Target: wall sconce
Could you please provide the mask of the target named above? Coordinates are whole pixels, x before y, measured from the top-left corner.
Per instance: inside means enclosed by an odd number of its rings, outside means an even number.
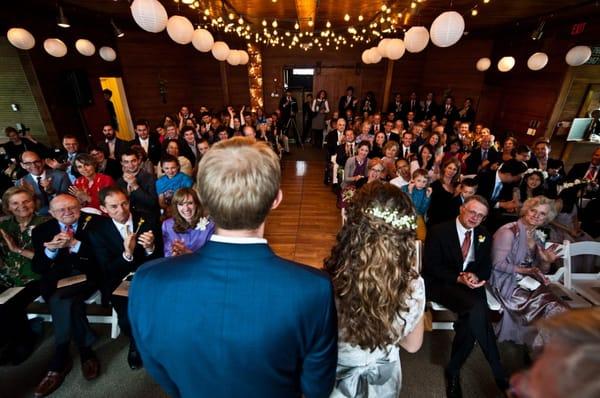
[[[58,26],[64,28],[69,28],[70,26],[70,24],[67,18],[64,13],[62,6],[58,6],[58,10],[57,23]]]

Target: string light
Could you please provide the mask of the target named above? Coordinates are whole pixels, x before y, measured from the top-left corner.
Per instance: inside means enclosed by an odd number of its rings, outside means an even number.
[[[350,20],[350,16],[349,14],[345,14],[344,19],[345,21],[349,21]]]

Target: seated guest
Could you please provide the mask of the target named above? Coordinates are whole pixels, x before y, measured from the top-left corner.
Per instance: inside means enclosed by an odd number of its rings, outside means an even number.
[[[441,137],[440,133],[436,132],[432,132],[425,140],[425,144],[429,144],[432,148],[434,154],[437,155],[440,153],[443,153],[443,146],[441,142]],[[419,154],[422,147],[422,144],[418,149]]]
[[[435,168],[435,163],[434,150],[432,146],[428,144],[424,144],[420,149],[415,159],[410,162],[410,169],[411,173],[418,169],[423,169],[427,170],[430,178],[434,179],[435,175],[437,174]]]
[[[8,348],[7,356],[15,365],[24,361],[34,349],[36,338],[30,327],[25,311],[27,305],[39,296],[39,275],[33,271],[31,263],[34,253],[31,237],[33,229],[48,218],[35,214],[37,200],[34,195],[29,189],[22,187],[10,187],[2,196],[2,209],[9,217],[0,222],[0,293],[11,287],[24,287],[19,293],[4,304],[0,305],[0,324],[4,326],[0,327],[0,344],[6,343]]]
[[[80,353],[82,373],[87,380],[95,379],[99,374],[100,366],[92,347],[97,338],[89,326],[85,309],[85,301],[96,289],[96,282],[98,278],[97,265],[93,260],[94,256],[89,241],[89,230],[94,222],[91,215],[81,214],[79,201],[75,197],[65,194],[59,194],[50,201],[49,211],[53,218],[33,229],[32,238],[35,253],[32,264],[32,270],[40,275],[41,295],[49,306],[54,330],[54,353],[50,362],[48,372],[35,390],[35,397],[42,397],[48,395],[59,388],[72,366],[69,351],[71,336],[77,345]],[[58,288],[58,284],[61,279],[80,275],[86,276],[82,282]]]
[[[460,382],[460,369],[474,348],[475,342],[479,344],[491,368],[498,387],[504,392],[508,386],[505,371],[502,367],[494,333],[488,314],[485,285],[491,274],[491,254],[492,238],[480,224],[487,215],[488,207],[486,200],[480,196],[475,195],[465,200],[462,206],[458,218],[436,225],[428,231],[423,254],[423,271],[426,287],[427,298],[436,302],[457,313],[458,318],[454,325],[455,334],[453,342],[450,360],[445,370],[447,397],[462,397]]]
[[[128,193],[129,198],[129,202],[133,211],[157,224],[159,217],[159,208],[158,197],[156,191],[154,175],[147,172],[141,169],[141,159],[133,145],[122,155],[121,162],[123,169],[123,175],[117,182],[118,186],[122,188],[123,191]]]
[[[325,268],[332,277],[337,300],[339,337],[336,385],[331,397],[398,397],[402,383],[399,346],[412,353],[418,351],[422,343],[424,330],[423,317],[425,305],[425,294],[424,283],[417,273],[414,262],[415,254],[415,233],[416,223],[413,208],[408,198],[398,188],[375,180],[358,190],[348,211],[348,221],[339,233],[331,254],[325,261]]]
[[[36,152],[26,151],[21,154],[21,165],[28,173],[27,175],[18,180],[14,185],[27,187],[33,191],[40,204],[38,214],[44,215],[48,215],[48,209],[49,203],[57,194],[67,193],[71,183],[68,177],[64,171],[44,168],[44,164],[42,159]]]
[[[440,178],[431,183],[431,201],[428,213],[428,225],[431,226],[438,224],[453,218],[453,213],[448,205],[454,197],[460,180],[460,162],[455,158],[449,158],[442,166],[440,172]]]
[[[371,124],[367,121],[361,123],[360,128],[360,134],[357,138],[358,143],[359,142],[364,141],[373,141],[375,135],[371,135],[370,132],[371,128]]]
[[[466,174],[476,174],[482,171],[492,171],[496,170],[500,162],[500,155],[496,150],[494,146],[493,136],[489,134],[481,136],[481,145],[477,148],[473,148],[472,152],[466,163],[467,165]]]
[[[336,163],[342,167],[345,167],[346,162],[348,159],[356,154],[357,146],[355,140],[355,135],[353,130],[346,130],[344,133],[344,137],[342,142],[336,149]],[[368,143],[370,141],[364,141]]]
[[[408,162],[404,159],[398,159],[396,162],[396,175],[397,177],[390,180],[390,183],[400,188],[405,185],[409,183],[411,179],[410,167]]]
[[[115,128],[112,122],[104,123],[102,132],[105,138],[105,140],[98,145],[101,148],[108,153],[108,158],[118,161],[121,157],[121,154],[126,150],[129,145],[126,141],[119,139],[116,135]],[[89,148],[88,151],[92,151]]]
[[[141,359],[131,336],[129,320],[127,313],[127,297],[112,295],[113,291],[119,286],[123,278],[135,270],[144,262],[161,256],[162,246],[160,240],[155,238],[153,231],[158,231],[160,227],[151,220],[131,209],[127,194],[117,186],[104,188],[100,193],[101,210],[109,216],[98,220],[90,232],[90,240],[97,263],[102,267],[102,280],[100,286],[103,303],[111,302],[118,315],[118,321],[121,331],[130,338],[130,345],[127,360],[131,369],[139,369],[142,365]]]
[[[467,170],[466,160],[467,161],[471,154],[470,153],[466,153],[462,151],[462,143],[459,139],[455,139],[450,142],[449,146],[448,151],[443,154],[442,163],[451,158],[455,158],[460,161],[460,165],[462,172]]]
[[[532,333],[532,322],[539,319],[548,318],[566,310],[567,306],[546,287],[550,282],[545,276],[551,265],[558,257],[552,247],[544,249],[545,236],[537,229],[554,217],[554,202],[543,196],[538,196],[525,201],[518,221],[503,225],[494,235],[492,250],[493,271],[490,280],[495,295],[503,306],[502,317],[495,327],[499,341],[512,341],[518,344],[525,344],[536,351],[542,348],[544,342],[543,335]],[[538,282],[538,286],[521,286],[526,281]]]
[[[193,167],[191,162],[184,156],[180,156],[179,142],[174,139],[164,141],[165,152],[164,155],[169,155],[173,156],[178,160],[181,172],[187,176],[191,177],[193,173]],[[157,177],[161,177],[164,173],[162,168],[158,168],[157,173]]]
[[[367,156],[369,152],[369,141],[363,141],[358,145],[357,154],[349,158],[346,162],[344,169],[344,180],[342,183],[342,189],[346,188],[349,185],[357,186],[362,179],[368,177],[367,162]]]
[[[194,128],[189,126],[184,126],[181,130],[181,138],[179,141],[179,148],[182,156],[183,156],[190,161],[191,165],[195,165],[197,162],[198,153],[197,150],[197,145],[196,132]]]
[[[460,208],[463,204],[466,199],[476,194],[477,188],[477,180],[474,178],[463,178],[462,180],[454,192],[458,194],[450,201],[450,207],[451,209],[449,213],[452,216],[447,219],[454,219],[458,216],[460,212]]]
[[[597,147],[593,153],[590,161],[576,164],[572,167],[568,174],[566,178],[567,181],[573,181],[577,179],[584,179],[594,181],[597,183],[600,181],[600,147]]]
[[[519,190],[519,199],[522,204],[528,199],[545,194],[545,190],[544,186],[545,180],[547,173],[538,169],[529,169],[523,174],[523,179],[520,185]]]
[[[544,319],[535,325],[540,329],[550,338],[543,351],[536,359],[531,368],[512,375],[510,382],[511,387],[510,395],[516,397],[561,397],[594,398],[600,396],[600,386],[597,375],[598,361],[600,346],[600,310],[597,308],[572,310],[548,319]]]
[[[74,185],[69,188],[69,193],[77,198],[83,207],[89,207],[100,211],[99,192],[103,188],[111,186],[115,184],[114,180],[110,176],[96,172],[96,163],[94,158],[90,154],[81,153],[76,156],[75,161],[75,166],[80,176],[75,180]]]
[[[517,139],[513,137],[507,137],[504,141],[500,158],[500,163],[502,163],[514,158],[514,152],[517,147]]]
[[[429,186],[428,175],[426,170],[422,169],[418,169],[413,172],[411,181],[409,184],[402,187],[402,191],[406,193],[410,198],[416,212],[416,221],[417,225],[416,234],[418,240],[424,241],[426,234],[425,219],[430,203],[432,190]]]
[[[214,145],[201,161],[197,181],[201,201],[216,224],[215,233],[201,250],[188,255],[159,260],[146,265],[137,272],[131,284],[129,310],[134,335],[148,372],[169,395],[186,397],[207,396],[218,398],[249,396],[256,397],[327,397],[334,386],[337,345],[336,309],[330,280],[316,269],[276,257],[262,237],[266,215],[280,204],[282,197],[280,186],[281,170],[278,156],[264,143],[245,138],[236,137]],[[202,307],[201,316],[180,316],[198,310],[198,304]],[[245,167],[240,167],[232,158],[238,159]],[[233,374],[237,382],[230,383]]]
[[[34,139],[27,128],[23,136],[13,126],[7,126],[4,131],[8,141],[2,144],[1,146],[5,151],[8,159],[20,159],[22,153],[26,151],[32,151],[44,156],[46,155],[47,149],[46,147]]]
[[[162,225],[162,231],[165,257],[175,256],[194,252],[201,248],[208,241],[214,230],[214,223],[206,216],[203,208],[199,200],[197,192],[191,188],[180,188],[175,193],[171,201],[171,211],[172,217],[165,220]]]
[[[368,156],[370,158],[381,158],[384,156],[383,149],[387,141],[386,140],[385,133],[381,132],[379,132],[374,136],[372,148]]]
[[[564,180],[566,173],[563,162],[559,159],[550,158],[549,156],[551,149],[549,141],[542,139],[535,142],[533,147],[534,155],[527,163],[528,167],[534,169],[539,169],[548,173],[548,176],[546,180],[547,189],[547,193],[550,197],[555,198],[557,197],[557,187]]]
[[[517,146],[514,150],[513,158],[518,161],[527,163],[530,160],[531,156],[531,149],[526,145],[522,144]]]
[[[385,168],[385,172],[384,177],[388,180],[395,177],[396,173],[395,162],[397,158],[399,145],[396,141],[388,141],[383,148],[384,155],[381,159]]]
[[[97,146],[91,146],[89,149],[89,154],[93,157],[96,162],[97,167],[96,171],[111,177],[113,181],[117,181],[122,175],[122,168],[120,162],[120,157],[118,158],[119,160],[111,159],[107,157],[107,151]]]
[[[410,131],[405,131],[402,135],[401,145],[399,149],[399,156],[406,160],[410,162],[417,152],[418,151],[416,142],[414,144],[414,134]]]
[[[184,174],[179,171],[180,166],[177,158],[171,155],[165,155],[160,163],[163,174],[160,178],[156,180],[156,191],[158,195],[159,204],[161,208],[166,210],[170,207],[172,198],[174,194],[178,189],[192,187],[193,183],[190,177]]]
[[[133,153],[135,153],[140,161],[140,169],[153,176],[157,175],[156,174],[156,168],[152,162],[148,157],[144,149],[139,145],[133,145],[130,146],[129,150]],[[121,166],[121,177],[123,173],[122,163]]]

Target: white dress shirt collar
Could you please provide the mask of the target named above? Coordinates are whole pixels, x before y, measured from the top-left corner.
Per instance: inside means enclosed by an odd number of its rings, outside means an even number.
[[[263,238],[255,237],[237,237],[225,236],[214,234],[210,237],[210,241],[221,243],[238,244],[267,244],[267,240]]]
[[[134,232],[134,229],[132,215],[130,214],[128,219],[125,224],[120,223],[114,219],[112,219],[113,222],[120,234],[123,239],[125,238],[125,234],[129,230],[126,228],[129,228],[130,233]]]

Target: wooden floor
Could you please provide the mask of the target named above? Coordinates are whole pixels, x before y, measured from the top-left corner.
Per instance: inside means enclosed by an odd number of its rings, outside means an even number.
[[[316,267],[322,267],[324,258],[329,254],[337,233],[341,225],[340,211],[336,206],[336,199],[330,187],[323,184],[323,161],[312,160],[306,161],[289,161],[284,161],[282,173],[282,181],[283,201],[279,208],[271,212],[267,219],[265,234],[271,246],[277,254],[285,258]]]

